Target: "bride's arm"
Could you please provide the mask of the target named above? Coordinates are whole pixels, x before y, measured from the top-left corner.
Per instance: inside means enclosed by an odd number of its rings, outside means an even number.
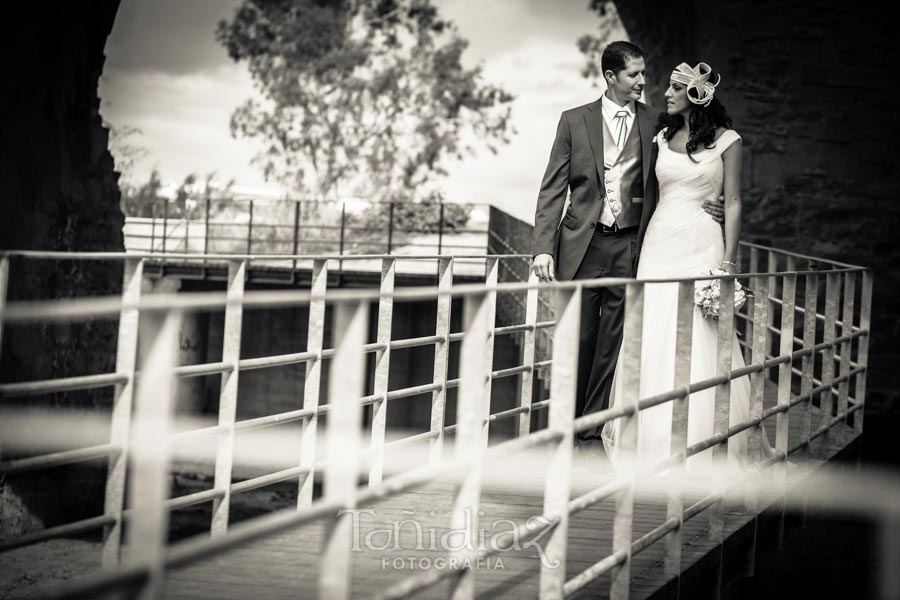
[[[724,256],[721,268],[730,273],[738,272],[735,262],[741,227],[741,213],[742,147],[741,140],[737,140],[728,147],[723,154],[724,168],[725,224],[724,230],[725,234],[725,243]]]

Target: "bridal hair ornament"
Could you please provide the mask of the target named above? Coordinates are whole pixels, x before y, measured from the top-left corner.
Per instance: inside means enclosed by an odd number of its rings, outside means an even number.
[[[687,96],[690,102],[707,107],[712,100],[714,96],[715,89],[721,80],[721,76],[717,74],[717,81],[713,83],[709,81],[712,70],[710,66],[704,62],[698,63],[696,67],[691,67],[686,63],[682,62],[673,71],[670,80],[686,85],[687,89]]]

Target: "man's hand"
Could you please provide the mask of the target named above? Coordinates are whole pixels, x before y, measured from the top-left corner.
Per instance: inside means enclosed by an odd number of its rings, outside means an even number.
[[[724,201],[724,196],[720,196],[716,202],[704,202],[701,207],[717,222],[721,224],[725,222]]]
[[[551,254],[539,254],[534,257],[532,269],[541,282],[547,282],[555,280],[554,260]]]

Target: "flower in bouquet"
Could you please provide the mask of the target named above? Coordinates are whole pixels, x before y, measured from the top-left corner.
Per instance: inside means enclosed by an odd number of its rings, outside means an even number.
[[[721,290],[721,282],[718,278],[714,280],[699,280],[695,282],[694,297],[694,304],[700,311],[704,318],[708,318],[717,319],[719,315],[721,306],[720,298]],[[753,294],[750,290],[744,287],[735,278],[734,285],[734,309],[737,310],[743,306],[748,296]],[[710,275],[725,275],[726,271],[717,270],[709,272]]]

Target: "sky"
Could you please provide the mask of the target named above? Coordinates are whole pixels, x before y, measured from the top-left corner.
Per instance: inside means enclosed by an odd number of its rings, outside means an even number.
[[[144,182],[155,167],[166,182],[177,183],[193,172],[203,176],[214,171],[220,181],[236,180],[235,191],[280,197],[286,193],[278,184],[265,181],[261,169],[251,162],[259,147],[252,140],[232,138],[229,129],[230,113],[245,100],[258,95],[244,64],[234,64],[214,38],[216,23],[231,16],[242,0],[122,0],[106,49],[107,58],[100,84],[101,114],[115,128],[134,127],[142,131],[129,142],[147,149],[147,154],[133,166],[132,178]],[[492,204],[528,222],[533,222],[536,197],[561,110],[594,101],[602,91],[580,75],[583,58],[574,44],[581,35],[597,32],[599,18],[587,9],[590,0],[434,0],[442,16],[455,22],[461,35],[470,42],[463,59],[467,66],[481,64],[485,81],[501,85],[516,97],[512,107],[512,123],[518,134],[494,156],[486,148],[474,157],[451,163],[443,183],[448,201]],[[627,39],[623,29],[613,37]]]

